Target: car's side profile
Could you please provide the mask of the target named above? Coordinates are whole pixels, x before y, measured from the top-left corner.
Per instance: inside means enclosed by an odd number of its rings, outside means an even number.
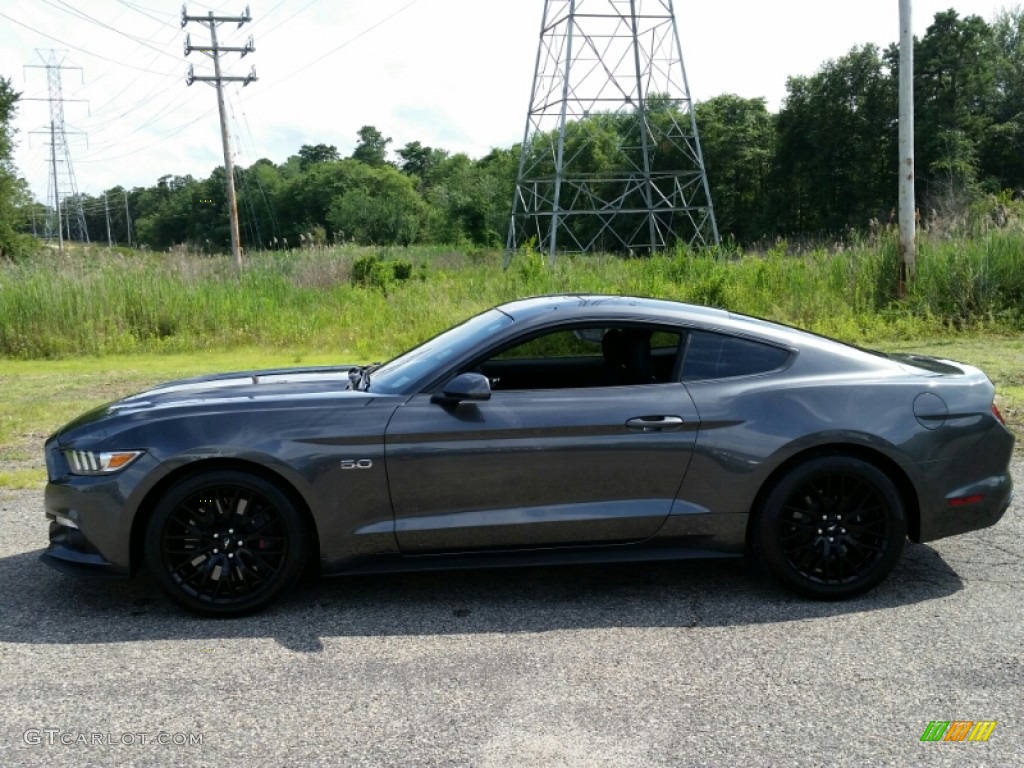
[[[1008,507],[1012,492],[1008,468],[1014,442],[993,404],[994,388],[984,374],[970,366],[928,358],[883,356],[790,328],[717,310],[649,299],[595,296],[556,296],[512,302],[476,316],[381,366],[345,366],[223,374],[170,383],[92,411],[59,430],[46,443],[50,543],[43,560],[63,570],[128,575],[145,564],[171,597],[194,612],[236,616],[265,608],[283,594],[306,567],[341,573],[533,564],[755,555],[782,582],[804,595],[832,600],[860,594],[883,581],[900,557],[905,539],[928,541],[994,524]]]

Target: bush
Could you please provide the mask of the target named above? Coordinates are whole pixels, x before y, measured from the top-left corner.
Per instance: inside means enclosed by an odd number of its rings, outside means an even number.
[[[43,250],[19,262],[0,262],[0,356],[30,358],[260,346],[345,350],[349,360],[398,352],[478,311],[514,298],[549,293],[637,294],[714,305],[795,325],[853,342],[922,338],[964,329],[1015,333],[1024,329],[1024,272],[1020,265],[1024,234],[1008,227],[975,239],[933,241],[924,236],[919,249],[918,276],[905,300],[896,300],[896,243],[890,238],[829,251],[822,248],[796,255],[781,241],[765,255],[678,251],[649,258],[626,259],[605,255],[559,257],[552,266],[532,248],[514,255],[509,269],[503,271],[500,252],[470,256],[447,249],[424,247],[383,251],[350,245],[323,251],[253,253],[247,257],[240,281],[229,258],[182,254],[120,253],[97,248],[60,258]]]
[[[402,282],[408,280],[412,276],[413,266],[410,261],[402,260],[386,261],[376,254],[371,254],[357,258],[353,263],[351,280],[353,284],[385,290],[392,282]]]

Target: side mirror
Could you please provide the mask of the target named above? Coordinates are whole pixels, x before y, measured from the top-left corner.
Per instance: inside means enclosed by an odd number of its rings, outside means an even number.
[[[458,375],[445,384],[441,394],[433,396],[432,402],[452,404],[464,401],[485,401],[490,399],[491,395],[490,383],[487,377],[481,374],[469,372]]]

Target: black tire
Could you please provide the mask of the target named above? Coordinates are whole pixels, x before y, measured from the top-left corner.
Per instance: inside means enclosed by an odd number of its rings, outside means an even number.
[[[906,516],[901,496],[891,479],[875,465],[854,457],[836,455],[811,459],[794,467],[772,487],[753,523],[753,541],[756,554],[771,573],[796,593],[816,599],[831,600],[850,598],[874,588],[890,574],[901,556],[906,535]]]
[[[158,502],[145,532],[145,551],[148,568],[171,599],[188,610],[201,615],[217,617],[235,617],[259,612],[274,603],[295,583],[303,569],[310,535],[292,499],[274,484],[258,476],[240,471],[210,471],[188,477],[173,485]]]

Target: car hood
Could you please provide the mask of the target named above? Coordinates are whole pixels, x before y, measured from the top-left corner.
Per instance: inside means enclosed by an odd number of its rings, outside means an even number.
[[[364,405],[376,397],[365,392],[348,390],[348,373],[355,365],[344,365],[243,371],[207,375],[167,382],[96,408],[74,419],[50,437],[64,440],[83,430],[101,428],[98,422],[159,418],[180,412],[191,414],[237,409],[286,407],[330,401],[334,405]]]
[[[122,399],[114,404],[120,408],[147,407],[200,400],[215,400],[240,397],[292,397],[305,394],[335,394],[341,391],[346,391],[349,384],[348,372],[357,365],[273,369],[219,373],[172,381],[156,385],[150,389]]]

